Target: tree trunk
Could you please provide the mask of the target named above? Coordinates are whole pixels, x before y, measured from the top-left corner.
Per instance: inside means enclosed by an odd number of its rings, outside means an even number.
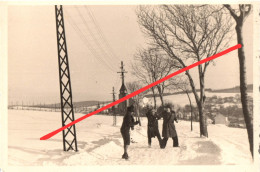
[[[191,131],[193,131],[192,118],[192,112],[193,114],[192,110],[193,112],[192,107],[191,101],[188,91],[185,91],[188,97],[190,105],[191,111]]]
[[[203,102],[199,103],[198,110],[199,110],[200,130],[200,136],[204,136],[208,137],[207,125],[207,121],[206,121],[207,119],[204,113],[204,105],[201,103]]]
[[[156,97],[154,87],[151,88],[152,90],[154,102],[154,107],[156,110],[157,105],[156,104]]]
[[[199,112],[200,131],[200,136],[203,136],[201,135],[208,137],[207,127],[206,123],[206,119],[204,113],[203,114],[204,106],[204,100],[206,100],[202,97],[204,97],[204,77],[202,74],[201,76],[202,72],[201,68],[199,68],[200,73],[200,97],[201,95],[200,99],[198,95],[197,95],[195,86],[193,80],[188,71],[186,71],[186,75],[187,75],[190,82],[190,85],[192,89],[192,91],[195,97],[196,102]]]
[[[161,105],[164,106],[163,95],[161,87],[158,85],[157,86],[157,87],[159,95],[161,101]]]
[[[141,126],[140,113],[139,103],[138,102],[136,106],[137,112],[137,117],[139,122],[139,126]]]
[[[199,108],[200,124],[200,131],[202,137],[202,135],[208,137],[207,124],[207,120],[206,116],[204,112],[204,106],[205,96],[204,79],[204,75],[202,71],[202,66],[200,65],[198,66],[199,70],[199,72],[200,78],[199,76],[200,82],[200,99],[198,107]]]
[[[242,45],[242,47],[238,49],[238,53],[240,69],[240,86],[241,100],[244,118],[246,125],[250,147],[250,150],[253,157],[253,117],[251,113],[250,115],[248,104],[247,86],[246,73],[246,66],[244,48],[242,32],[242,29],[243,21],[238,21],[237,24],[236,28],[237,38],[238,43]]]

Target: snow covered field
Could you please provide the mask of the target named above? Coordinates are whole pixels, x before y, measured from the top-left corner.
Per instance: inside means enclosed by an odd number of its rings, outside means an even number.
[[[132,132],[132,138],[138,143],[131,143],[129,150],[130,159],[127,161],[120,158],[123,153],[123,143],[120,132],[120,128],[122,121],[122,117],[117,117],[117,126],[112,126],[113,120],[112,116],[94,115],[82,121],[76,125],[78,146],[79,152],[64,152],[62,145],[62,137],[61,133],[46,141],[40,141],[40,137],[60,127],[61,125],[61,116],[60,112],[49,112],[18,110],[8,110],[8,162],[9,166],[35,166],[56,166],[67,165],[71,166],[94,165],[234,165],[251,165],[252,161],[249,148],[246,130],[237,128],[229,128],[223,125],[208,125],[209,134],[209,138],[199,138],[199,123],[193,123],[193,132],[190,131],[190,122],[184,121],[180,121],[176,126],[179,137],[180,148],[172,148],[172,139],[169,139],[166,149],[160,149],[157,139],[152,138],[152,147],[148,149],[146,131],[147,119],[142,117],[142,127],[136,126],[134,132]],[[75,114],[75,118],[78,118],[84,114]],[[160,131],[162,127],[162,119],[159,122]]]

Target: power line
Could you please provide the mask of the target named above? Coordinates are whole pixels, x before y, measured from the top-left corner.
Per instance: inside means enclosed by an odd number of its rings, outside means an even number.
[[[99,39],[97,39],[95,35],[92,31],[85,19],[82,15],[82,14],[79,9],[80,8],[76,7],[75,8],[80,16],[80,17],[82,20],[84,25],[86,26],[87,30],[88,32],[89,30],[90,35],[93,39],[96,44],[99,48],[99,51],[100,49],[102,53],[107,57],[111,57],[110,56],[102,47],[100,43]],[[107,63],[110,64],[109,62],[110,60],[109,61],[106,57],[105,59],[106,60],[108,60]]]
[[[93,48],[91,44],[89,42],[85,35],[80,29],[77,25],[71,24],[74,29],[86,45],[87,47],[90,51],[94,57],[96,57],[97,60],[104,65],[111,71],[114,72],[113,67],[112,69],[108,63],[101,58],[100,57],[95,48]],[[73,19],[72,20],[74,23]]]
[[[115,57],[119,60],[120,60],[116,54],[114,52],[106,38],[103,33],[102,30],[98,24],[98,23],[94,15],[93,16],[93,12],[86,6],[84,6],[88,13],[94,24],[97,28],[98,32],[100,36],[103,40],[110,51],[113,57]]]
[[[100,47],[104,47],[101,49],[105,50],[105,51],[108,56],[106,57],[110,58],[110,61],[116,60],[115,59],[111,52],[107,46],[103,46],[105,45],[103,43],[107,40],[104,40],[101,34],[99,33],[101,32],[97,32],[99,31],[97,30],[101,28],[98,28],[96,24],[94,22],[92,17],[94,17],[89,14],[89,10],[88,12],[87,10],[88,14],[87,16],[90,16],[88,17],[90,20],[89,24],[90,23],[94,23],[92,25],[96,28],[94,29],[95,33],[97,33],[97,37],[101,39],[97,39],[97,41],[101,43],[102,46]],[[88,29],[91,30],[91,28]]]
[[[89,42],[85,35],[81,30],[73,19],[74,18],[68,17],[67,20],[68,18],[68,23],[71,24],[72,28],[74,29],[81,39],[85,44],[90,51],[93,56],[96,57],[97,60],[104,65],[112,72],[114,73],[115,71],[108,63],[101,58],[99,56],[97,52],[96,51]],[[67,10],[66,13],[67,13],[69,17],[70,16]]]

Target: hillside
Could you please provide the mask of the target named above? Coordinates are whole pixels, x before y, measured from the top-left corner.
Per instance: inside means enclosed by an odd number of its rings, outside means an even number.
[[[235,86],[235,87],[223,89],[218,89],[214,90],[209,88],[206,88],[205,91],[211,93],[238,93],[239,95],[240,91],[240,86]],[[164,96],[174,95],[181,94],[185,94],[185,92],[181,91],[177,91],[179,92],[169,93],[164,93]],[[248,93],[252,93],[253,91],[253,84],[249,84],[247,88],[248,89]],[[147,97],[152,97],[152,94],[148,94],[148,95],[145,96]],[[201,90],[197,89],[195,90],[198,92]],[[157,97],[160,95],[156,94],[156,98]],[[189,91],[190,94],[193,91]]]
[[[99,104],[108,103],[111,101],[103,101],[89,100],[91,101],[87,101],[73,102],[73,105],[77,107],[86,107],[93,106]],[[210,93],[240,93],[240,86],[235,86],[237,87],[223,89],[219,89],[213,90],[208,88],[204,90],[207,92]],[[37,107],[54,108],[59,108],[60,106],[59,102],[58,104],[53,104],[39,105],[35,105],[32,107]],[[178,92],[170,93],[164,93],[164,96],[176,95],[181,94],[186,94],[182,91]],[[253,84],[249,84],[251,85],[248,85],[248,93],[252,93],[253,91]],[[152,97],[152,94],[147,94],[146,96],[147,98]],[[156,93],[156,97],[159,97],[158,93],[157,95]],[[195,90],[198,92],[199,90],[200,89]],[[191,93],[191,92],[192,91],[188,92]]]
[[[97,103],[101,104],[111,102],[109,101],[99,101],[92,100],[88,101],[83,101],[77,102],[73,102],[73,106],[76,107],[87,107],[97,105],[99,104]],[[37,107],[52,108],[56,108],[54,107],[58,108],[60,107],[60,103],[55,103],[57,104],[53,104],[39,105],[35,105],[30,107]]]
[[[236,86],[236,87],[224,89],[212,90],[211,91],[211,92],[224,93],[240,93],[240,86]],[[247,90],[248,88],[248,92],[253,92],[253,84],[249,84],[251,85],[248,85]]]

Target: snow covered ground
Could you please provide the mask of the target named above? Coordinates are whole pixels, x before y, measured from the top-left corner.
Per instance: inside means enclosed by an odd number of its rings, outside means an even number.
[[[178,94],[174,95],[164,96],[164,101],[172,102],[173,104],[177,104],[182,107],[183,107],[188,104],[189,104],[189,100],[186,94]],[[205,91],[206,97],[211,97],[215,96],[223,98],[226,97],[235,97],[235,96],[240,93],[219,93],[209,92]],[[195,99],[193,93],[189,93],[189,94],[191,98],[191,103],[194,105],[196,105]],[[159,97],[156,97],[157,105],[161,105],[161,102]],[[150,104],[153,104],[153,98],[151,97],[148,99],[150,100]],[[248,93],[249,96],[253,97],[253,95],[252,93]]]
[[[132,132],[132,138],[138,143],[131,143],[129,150],[130,159],[127,161],[120,158],[123,153],[123,142],[120,133],[120,128],[122,121],[122,117],[117,117],[117,126],[112,126],[113,120],[112,116],[94,115],[82,121],[76,125],[78,145],[79,152],[64,152],[62,145],[62,137],[61,133],[46,141],[41,141],[40,137],[60,127],[61,125],[61,116],[60,112],[49,112],[18,110],[8,110],[8,162],[9,166],[57,166],[108,165],[234,165],[251,165],[252,161],[249,148],[246,130],[237,128],[229,128],[223,125],[208,125],[209,134],[209,138],[199,138],[199,126],[197,122],[193,123],[193,132],[190,131],[190,122],[186,121],[180,121],[176,126],[179,137],[180,148],[172,148],[173,141],[169,139],[166,149],[160,149],[157,139],[153,138],[151,148],[148,147],[147,142],[146,131],[147,119],[142,117],[142,127],[136,126],[134,132]],[[75,118],[78,118],[84,114],[75,114]],[[162,127],[162,122],[160,119],[159,123],[160,131]]]

